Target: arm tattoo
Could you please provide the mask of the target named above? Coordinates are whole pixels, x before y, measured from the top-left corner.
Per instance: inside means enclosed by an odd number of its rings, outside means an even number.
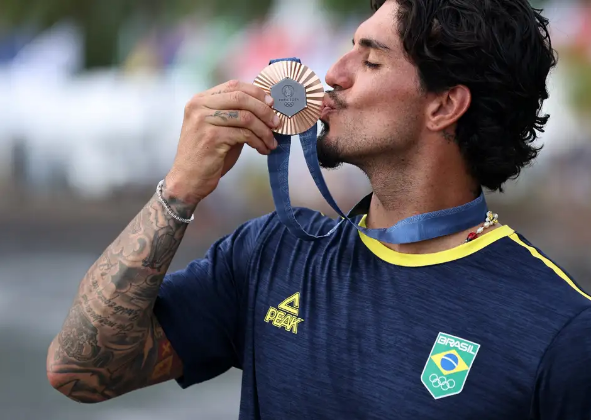
[[[95,359],[98,355],[101,349],[98,344],[97,339],[98,335],[98,331],[90,321],[82,314],[83,308],[78,304],[71,309],[69,314],[58,337],[58,342],[63,352],[70,358],[82,362],[87,362]]]
[[[238,119],[239,115],[238,111],[228,111],[230,112],[224,111],[217,111],[211,116],[213,117],[217,117],[221,118],[224,122],[226,122],[230,119]]]
[[[68,314],[61,331],[52,343],[48,354],[47,367],[55,387],[72,399],[87,402],[98,402],[168,379],[176,372],[180,372],[180,364],[162,330],[152,313],[159,288],[184,234],[187,225],[178,222],[169,215],[154,196],[135,218],[92,266],[82,281],[73,305]],[[195,207],[170,197],[168,201],[173,210],[183,217],[190,217]]]

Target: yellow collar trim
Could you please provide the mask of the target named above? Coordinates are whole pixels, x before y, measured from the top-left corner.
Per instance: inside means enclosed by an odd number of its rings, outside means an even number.
[[[440,264],[460,259],[468,256],[503,238],[513,234],[514,230],[507,226],[501,226],[501,227],[483,235],[472,241],[451,249],[435,253],[427,254],[406,254],[395,251],[387,247],[380,242],[360,232],[359,233],[362,241],[369,250],[379,258],[391,264],[409,267],[419,267]],[[363,216],[359,224],[362,227],[366,227],[365,222],[367,216]]]

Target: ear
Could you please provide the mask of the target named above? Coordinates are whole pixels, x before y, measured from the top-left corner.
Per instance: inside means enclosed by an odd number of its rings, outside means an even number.
[[[427,108],[427,116],[426,114],[427,127],[432,131],[439,132],[456,123],[460,118],[468,109],[471,103],[471,91],[465,86],[459,85],[438,94],[434,94],[430,103]]]

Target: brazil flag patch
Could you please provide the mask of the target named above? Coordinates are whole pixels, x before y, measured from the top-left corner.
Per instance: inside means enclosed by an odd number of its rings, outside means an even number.
[[[463,390],[466,381],[471,367],[481,345],[455,336],[443,333],[439,333],[427,360],[421,377],[421,381],[434,398],[437,399],[458,394]]]

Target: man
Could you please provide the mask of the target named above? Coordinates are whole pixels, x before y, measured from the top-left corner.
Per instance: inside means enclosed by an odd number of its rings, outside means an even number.
[[[460,233],[404,245],[382,243],[359,234],[352,225],[342,224],[331,237],[313,243],[299,240],[290,234],[273,213],[247,223],[212,245],[205,258],[193,261],[181,272],[165,274],[193,212],[237,161],[244,143],[266,155],[274,149],[272,100],[251,84],[231,82],[195,96],[187,105],[176,158],[159,197],[155,196],[89,270],[60,333],[50,345],[47,362],[49,380],[55,388],[78,402],[100,402],[143,387],[175,378],[183,388],[211,379],[234,367],[244,370],[240,419],[591,419],[591,300],[562,269],[510,228],[491,221]],[[539,111],[546,96],[546,77],[556,61],[547,30],[547,21],[524,0],[374,0],[374,14],[356,30],[352,49],[334,64],[325,81],[335,89],[327,96],[322,118],[325,129],[318,146],[319,158],[326,168],[345,162],[359,166],[368,176],[374,189],[371,203],[355,221],[370,228],[386,228],[409,216],[458,206],[473,200],[484,187],[497,191],[539,152],[532,144],[548,119]],[[310,232],[327,232],[336,222],[315,212],[300,208],[297,220]]]

